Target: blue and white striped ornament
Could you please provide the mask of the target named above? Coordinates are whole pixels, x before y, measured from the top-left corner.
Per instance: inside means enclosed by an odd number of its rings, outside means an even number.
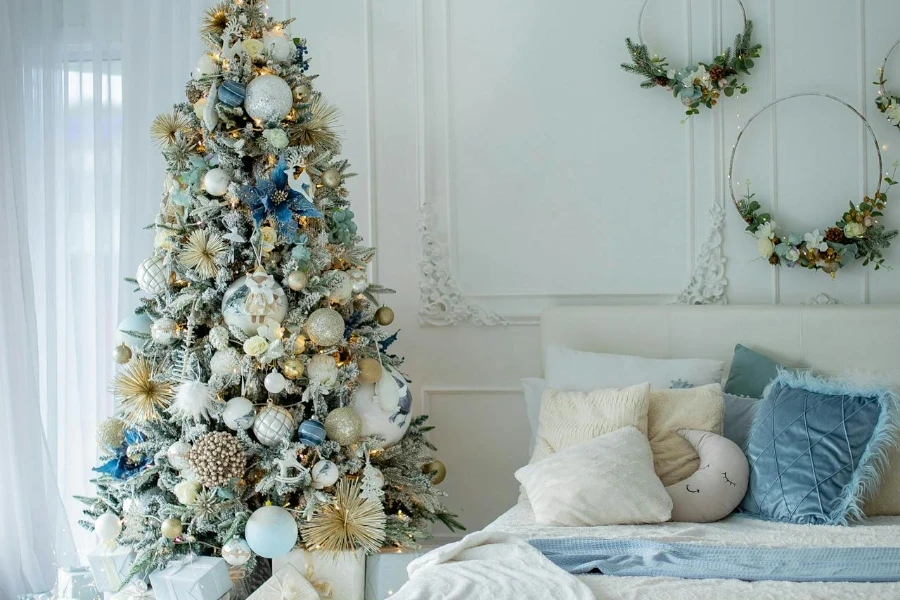
[[[235,107],[239,106],[243,103],[245,96],[245,87],[243,84],[230,80],[225,80],[218,91],[218,99],[222,102],[230,106]]]
[[[299,437],[301,442],[307,446],[319,446],[326,438],[326,432],[322,423],[317,420],[311,419],[302,422],[299,428]]]

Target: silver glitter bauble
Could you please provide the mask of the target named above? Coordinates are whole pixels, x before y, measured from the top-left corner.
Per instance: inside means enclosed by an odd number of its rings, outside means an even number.
[[[228,348],[221,350],[217,350],[210,359],[210,369],[213,374],[225,377],[232,375],[240,375],[241,369],[240,357],[236,349],[232,348]]]
[[[150,329],[151,339],[157,344],[167,346],[175,342],[176,336],[176,328],[177,324],[174,319],[167,317],[161,317],[152,324]]]
[[[96,432],[96,438],[97,442],[102,448],[109,449],[115,449],[122,445],[124,441],[124,435],[125,423],[121,419],[115,418],[108,418],[99,425]]]
[[[226,327],[219,325],[220,326],[213,327],[209,334],[210,343],[218,350],[222,350],[229,347],[230,333]]]
[[[293,101],[293,94],[289,85],[282,79],[275,75],[262,75],[253,79],[246,87],[246,96],[244,102],[244,107],[247,113],[251,118],[260,120],[264,122],[279,122],[290,113]]]
[[[284,408],[272,405],[269,405],[260,411],[253,423],[253,432],[258,441],[265,446],[274,446],[290,438],[295,427],[295,423],[292,415]]]
[[[353,292],[357,294],[363,293],[368,288],[368,284],[365,272],[359,269],[355,269],[348,272],[347,274],[351,282]]]
[[[342,315],[333,309],[325,307],[314,311],[308,318],[305,326],[308,337],[315,344],[319,346],[332,346],[338,344],[343,338],[345,324]]]
[[[248,562],[252,555],[252,551],[244,538],[236,537],[226,542],[223,546],[221,551],[221,555],[225,562],[233,566],[241,566]]]
[[[363,424],[360,416],[352,407],[342,407],[333,410],[328,414],[324,422],[327,437],[337,442],[343,446],[347,446],[355,443],[359,440],[361,433]]]

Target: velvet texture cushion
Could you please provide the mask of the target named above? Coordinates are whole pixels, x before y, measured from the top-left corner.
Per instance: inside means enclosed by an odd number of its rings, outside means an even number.
[[[723,391],[727,394],[757,398],[761,398],[765,389],[776,376],[780,365],[775,360],[739,344],[735,348],[728,377]]]
[[[745,446],[760,399],[724,393],[724,410],[723,435],[743,449]]]
[[[747,455],[750,465],[750,486],[740,508],[745,512],[764,519],[798,523],[842,525],[864,518],[862,507],[864,497],[878,489],[888,450],[896,441],[896,426],[892,419],[897,398],[889,388],[858,385],[848,381],[826,380],[807,372],[799,373],[781,371],[766,391],[753,422],[747,446]]]

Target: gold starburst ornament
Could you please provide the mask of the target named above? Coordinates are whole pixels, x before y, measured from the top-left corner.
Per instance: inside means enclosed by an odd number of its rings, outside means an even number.
[[[348,551],[363,547],[367,553],[377,552],[384,540],[386,516],[380,502],[361,496],[359,481],[352,483],[343,478],[337,485],[334,502],[319,505],[310,520],[301,527],[301,533],[307,549],[314,551]]]
[[[168,407],[172,396],[172,387],[168,382],[154,380],[155,374],[152,364],[146,358],[140,357],[131,361],[116,374],[112,386],[112,392],[120,401],[121,415],[125,421],[131,424],[160,420],[159,411]]]
[[[151,124],[150,131],[151,137],[160,148],[167,148],[173,146],[177,139],[179,133],[184,137],[188,136],[191,132],[191,128],[190,123],[184,115],[177,113],[166,113],[158,115]]]
[[[179,254],[178,258],[181,265],[188,269],[194,269],[201,277],[209,279],[215,277],[218,271],[218,263],[224,256],[229,246],[218,233],[211,233],[206,230],[198,229],[191,233],[184,247]]]

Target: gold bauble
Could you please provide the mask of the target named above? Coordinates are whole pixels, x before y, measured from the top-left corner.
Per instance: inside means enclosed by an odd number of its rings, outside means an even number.
[[[446,474],[446,466],[440,460],[435,460],[428,463],[423,466],[422,471],[431,478],[431,483],[435,485],[439,484],[444,481]]]
[[[309,278],[307,274],[301,271],[297,271],[295,270],[290,273],[287,278],[287,283],[289,288],[295,291],[299,291],[304,289],[308,283]]]
[[[132,355],[132,351],[126,344],[121,344],[114,348],[113,354],[113,358],[116,363],[121,364],[125,364],[130,361]]]
[[[337,442],[343,446],[347,446],[356,443],[360,438],[363,426],[362,417],[351,407],[341,407],[331,411],[327,416],[323,424],[328,438]]]
[[[183,533],[183,524],[178,518],[170,517],[163,521],[161,525],[161,532],[163,536],[170,540],[174,540]]]
[[[360,373],[359,376],[359,381],[366,383],[375,383],[380,380],[382,373],[382,368],[380,363],[377,359],[371,358],[362,358],[357,362]]]
[[[293,89],[293,96],[295,101],[301,103],[306,103],[310,98],[311,90],[309,86],[305,85],[299,85]]]
[[[334,168],[328,168],[322,175],[322,180],[324,185],[330,189],[334,189],[340,186],[342,177],[340,172]]]
[[[305,351],[306,345],[306,338],[302,335],[297,335],[294,342],[293,350],[294,354],[301,354]]]
[[[289,358],[283,362],[281,369],[282,374],[289,379],[294,380],[302,376],[304,369],[302,362],[298,359],[294,358]]]
[[[385,326],[390,325],[394,320],[394,311],[390,308],[386,306],[382,306],[376,310],[375,315],[375,319],[380,325]]]

